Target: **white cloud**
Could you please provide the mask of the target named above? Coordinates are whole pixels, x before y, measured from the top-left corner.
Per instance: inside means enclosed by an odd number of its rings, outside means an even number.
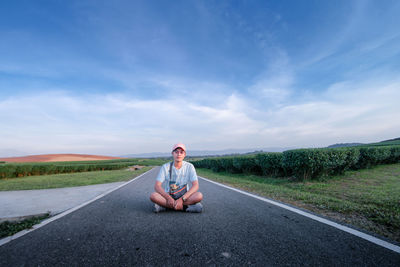
[[[162,100],[140,100],[119,94],[102,96],[98,95],[73,96],[60,92],[54,92],[35,95],[9,98],[0,102],[1,123],[8,126],[1,132],[0,146],[6,149],[16,149],[38,153],[56,152],[95,153],[106,153],[119,154],[150,151],[158,151],[168,145],[167,149],[176,140],[196,140],[200,143],[202,139],[211,141],[219,140],[220,136],[230,136],[231,142],[237,136],[250,131],[257,125],[240,110],[243,106],[240,100],[233,95],[229,98],[227,103],[217,107],[211,107],[203,106],[190,100],[183,101],[177,98]]]
[[[286,147],[293,146],[323,146],[339,142],[369,142],[398,137],[400,128],[400,108],[398,104],[400,97],[400,80],[377,81],[367,80],[363,82],[346,81],[332,85],[324,94],[303,102],[299,100],[288,102],[274,108],[262,104],[265,100],[261,98],[251,98],[238,93],[224,94],[220,92],[215,94],[218,101],[207,102],[184,94],[172,95],[166,99],[143,100],[127,94],[88,95],[74,95],[61,91],[51,91],[10,97],[0,100],[0,121],[2,128],[0,135],[0,146],[3,151],[24,151],[29,154],[46,153],[88,153],[118,155],[134,153],[160,151],[169,151],[171,144],[179,141],[187,143],[190,149],[259,148],[274,146]]]
[[[350,82],[346,82],[333,85],[324,95],[324,99],[320,99],[303,103],[294,104],[286,106],[273,113],[273,123],[275,132],[286,136],[291,135],[292,139],[288,138],[288,145],[295,145],[302,144],[306,146],[316,146],[327,145],[337,142],[371,142],[389,138],[398,137],[400,128],[400,108],[398,104],[398,99],[400,99],[400,82],[395,80],[387,83],[373,83],[370,81],[360,83]]]

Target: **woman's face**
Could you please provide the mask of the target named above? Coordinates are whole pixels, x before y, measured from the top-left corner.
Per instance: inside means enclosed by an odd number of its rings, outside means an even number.
[[[173,152],[172,152],[174,160],[174,161],[179,162],[179,161],[183,161],[184,157],[185,159],[186,154],[184,150],[180,148],[175,149]]]

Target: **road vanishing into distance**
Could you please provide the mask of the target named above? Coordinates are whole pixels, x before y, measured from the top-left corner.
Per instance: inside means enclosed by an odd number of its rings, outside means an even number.
[[[153,206],[149,199],[159,168],[155,168],[123,187],[79,209],[19,238],[0,246],[0,266],[130,266],[134,265],[147,266],[180,266],[187,265],[219,266],[223,265],[238,266],[250,265],[261,266],[310,266],[400,266],[400,254],[330,226],[260,200],[214,184],[200,178],[200,190],[204,195],[204,213],[190,213],[169,211],[156,214],[152,211]]]

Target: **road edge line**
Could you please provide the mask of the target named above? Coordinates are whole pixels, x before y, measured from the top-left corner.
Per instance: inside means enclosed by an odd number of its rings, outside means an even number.
[[[156,167],[153,167],[153,168],[126,182],[101,194],[97,196],[92,199],[85,202],[77,206],[51,217],[48,219],[44,220],[40,223],[35,225],[30,229],[26,229],[16,233],[17,234],[0,239],[0,247],[8,243],[13,240],[14,240],[46,225],[71,213],[97,200],[133,182],[137,180],[146,174],[154,169]]]
[[[340,230],[354,235],[395,252],[400,253],[400,246],[395,245],[391,243],[359,231],[351,228],[329,220],[298,209],[279,202],[255,195],[245,191],[223,184],[219,183],[203,177],[197,176],[200,178],[220,186],[246,195],[280,207],[298,214],[309,218],[336,228]]]

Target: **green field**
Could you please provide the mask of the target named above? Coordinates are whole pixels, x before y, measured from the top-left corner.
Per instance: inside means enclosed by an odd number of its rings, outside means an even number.
[[[108,183],[126,181],[143,173],[153,168],[149,166],[135,171],[122,170],[106,171],[97,171],[76,173],[58,174],[49,175],[31,176],[18,178],[0,179],[0,191],[20,190],[39,189],[57,188],[79,186]]]
[[[197,169],[198,174],[207,178],[266,197],[294,205],[331,218],[337,221],[350,224],[396,241],[400,243],[400,164],[381,165],[370,169],[355,171],[348,171],[344,175],[329,177],[323,180],[309,181],[294,181],[287,178],[276,178],[264,177],[256,175],[234,174],[223,172],[216,173],[208,169]]]

